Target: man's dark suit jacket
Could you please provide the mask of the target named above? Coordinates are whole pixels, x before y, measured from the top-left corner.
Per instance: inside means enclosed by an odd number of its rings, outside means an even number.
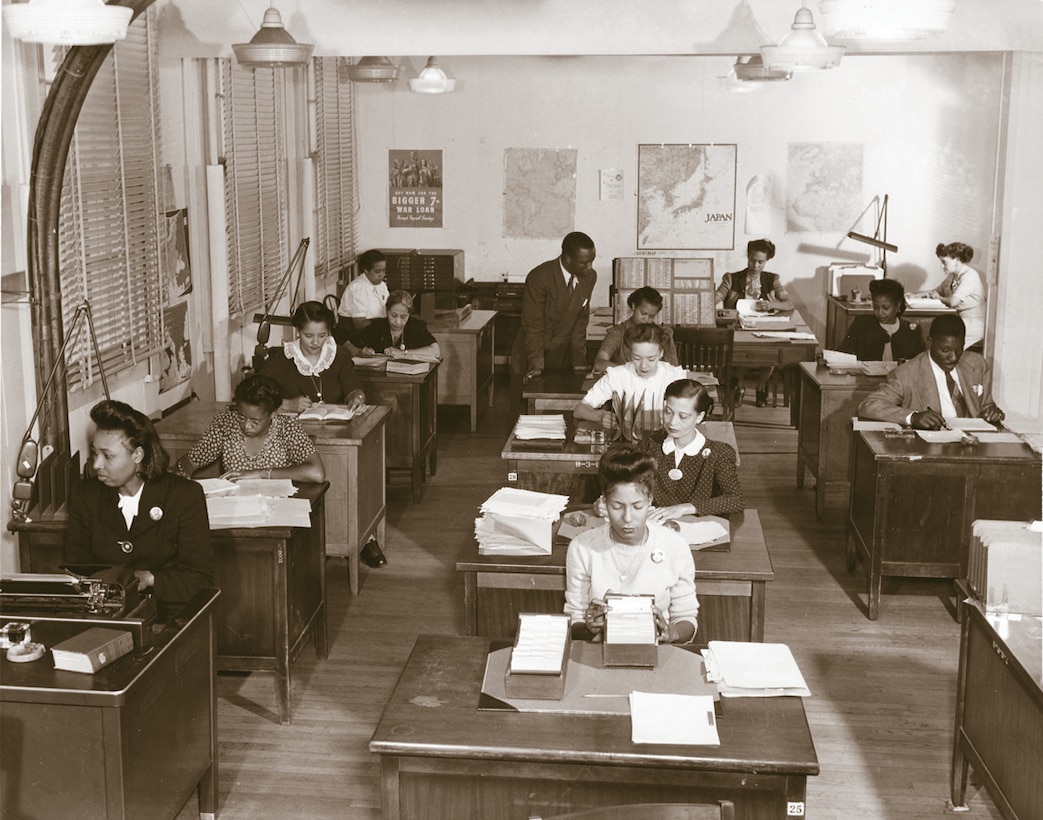
[[[570,296],[558,258],[543,263],[528,273],[523,294],[521,326],[511,351],[511,371],[519,375],[534,370],[551,370],[585,366],[587,362],[586,347],[586,335],[591,295],[597,279],[596,272],[592,271],[577,279],[574,291]]]
[[[188,600],[200,589],[213,585],[214,563],[206,504],[202,488],[197,482],[170,473],[144,485],[138,511],[129,532],[119,506],[117,489],[104,485],[94,477],[74,484],[70,497],[64,556],[66,563],[87,563],[128,566],[132,569],[151,571],[155,575],[154,594],[160,604],[179,604]],[[132,544],[131,552],[125,551],[120,542]]]

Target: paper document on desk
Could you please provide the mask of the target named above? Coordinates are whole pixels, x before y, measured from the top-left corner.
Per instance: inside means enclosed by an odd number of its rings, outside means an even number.
[[[240,494],[240,489],[239,484],[222,478],[206,478],[195,480],[201,486],[206,497],[214,497]]]
[[[699,745],[720,746],[720,740],[716,724],[713,696],[706,695],[660,694],[635,691],[630,694],[630,704],[632,728],[632,743],[639,744]]]
[[[973,433],[979,442],[984,444],[989,443],[1025,443],[1020,435],[1009,431],[1000,431],[994,432],[980,431]]]
[[[949,310],[948,306],[938,298],[917,296],[906,294],[906,302],[910,310],[935,310],[944,311]]]
[[[928,443],[936,443],[940,444],[947,443],[960,443],[964,438],[964,433],[959,430],[939,430],[935,431],[927,430],[916,430],[916,435],[924,441]]]
[[[836,350],[827,349],[823,351],[823,356],[827,366],[834,367],[845,367],[849,366],[858,367],[860,364],[856,355]]]
[[[708,678],[717,681],[722,697],[811,696],[806,683],[788,646],[780,643],[737,642],[729,641],[710,641],[707,649],[702,652],[706,662]]]
[[[753,336],[765,338],[785,339],[791,341],[816,341],[817,337],[813,333],[797,331],[756,331]]]
[[[859,363],[860,369],[865,375],[875,377],[885,377],[898,366],[898,362],[872,361],[863,361]]]
[[[694,548],[707,547],[714,545],[727,544],[730,539],[730,526],[728,520],[715,516],[698,516],[686,515],[665,524],[671,528],[674,523],[684,541]]]
[[[946,418],[946,423],[950,429],[975,432],[982,431],[996,432],[997,428],[992,424],[980,418],[958,417],[954,418]]]
[[[237,482],[240,495],[256,495],[271,498],[284,498],[296,495],[298,491],[291,479],[276,479],[244,479]]]
[[[901,425],[896,422],[868,420],[856,418],[852,418],[853,431],[899,431],[903,429]]]

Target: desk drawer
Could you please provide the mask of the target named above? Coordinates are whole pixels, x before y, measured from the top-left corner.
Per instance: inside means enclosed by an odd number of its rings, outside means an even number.
[[[732,361],[733,365],[773,365],[781,363],[781,355],[779,349],[775,346],[764,345],[763,347],[759,346],[746,348],[734,347]]]

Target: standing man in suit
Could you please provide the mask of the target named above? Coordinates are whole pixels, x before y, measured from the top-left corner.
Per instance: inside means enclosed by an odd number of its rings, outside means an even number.
[[[991,423],[1001,422],[1006,416],[992,401],[990,370],[983,356],[973,351],[964,351],[966,331],[963,319],[957,315],[947,314],[936,318],[930,326],[927,350],[899,366],[888,376],[887,381],[860,404],[858,412],[861,417],[892,422],[925,430],[937,430],[946,426],[946,418],[965,417],[979,417]]]
[[[586,330],[589,317],[590,298],[598,276],[592,266],[597,253],[593,241],[586,233],[572,232],[563,237],[561,256],[541,264],[528,273],[523,294],[521,326],[511,352],[512,382],[520,393],[521,384],[536,378],[546,370],[586,371]]]

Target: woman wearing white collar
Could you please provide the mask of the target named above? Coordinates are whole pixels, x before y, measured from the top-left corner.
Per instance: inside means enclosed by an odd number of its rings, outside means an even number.
[[[269,348],[267,358],[258,373],[275,379],[284,397],[281,411],[299,413],[316,403],[339,404],[355,408],[365,403],[364,393],[355,373],[353,361],[348,352],[338,347],[332,333],[335,322],[333,312],[319,301],[308,301],[301,304],[292,315],[292,322],[297,331],[297,338],[278,347]]]
[[[744,511],[745,501],[736,471],[736,453],[728,443],[707,439],[698,427],[713,407],[713,402],[703,385],[686,378],[672,382],[664,392],[663,429],[646,435],[639,445],[639,449],[649,452],[657,461],[656,509],[649,516],[650,521],[660,523],[686,515],[724,515]]]

